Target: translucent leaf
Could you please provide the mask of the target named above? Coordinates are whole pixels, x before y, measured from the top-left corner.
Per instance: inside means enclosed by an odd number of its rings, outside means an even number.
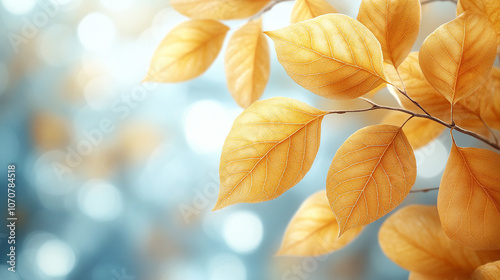
[[[443,228],[447,236],[465,246],[475,249],[482,249],[487,250],[500,249],[500,154],[488,150],[476,148],[461,148],[453,144],[451,152],[441,181],[438,199],[438,208]]]
[[[425,146],[438,137],[443,131],[445,127],[437,122],[428,119],[422,118],[413,118],[407,122],[403,128],[403,130],[409,141],[411,145],[415,150]],[[400,126],[409,118],[408,114],[401,112],[394,111],[389,113],[383,121],[384,124],[388,124],[393,125]]]
[[[471,280],[495,280],[500,279],[500,261],[495,261],[497,262],[494,262],[483,265],[476,269],[472,275]]]
[[[420,65],[423,73],[431,85],[451,103],[454,104],[461,99],[470,95],[481,86],[482,81],[485,81],[490,72],[496,57],[496,44],[495,39],[496,35],[491,23],[484,16],[470,12],[465,12],[457,18],[441,26],[428,36],[421,48],[419,55]]]
[[[256,203],[276,198],[299,182],[310,169],[319,148],[322,118],[328,113],[293,99],[280,97],[256,102],[249,107],[236,119],[223,147],[219,171],[221,185],[218,200],[214,210],[220,209],[236,203]]]
[[[500,1],[496,0],[459,0],[457,6],[457,15],[459,15],[466,11],[469,11],[477,13],[482,13],[486,15],[493,24],[497,35],[497,44],[500,48]]]
[[[337,13],[337,10],[333,7],[325,0],[296,0],[292,11],[291,22],[296,23],[307,20],[317,17],[321,15],[332,13]]]
[[[348,138],[342,146],[337,150],[329,170],[327,178],[327,192],[329,201],[340,225],[340,234],[350,229],[366,225],[380,218],[398,206],[408,194],[416,179],[416,162],[413,150],[407,138],[401,128],[393,125],[376,125],[362,128]]]
[[[337,237],[339,228],[336,218],[331,209],[326,195],[326,191],[319,191],[307,199],[301,206],[290,222],[284,236],[281,247],[277,255],[306,256],[314,256],[326,254],[339,249],[350,243],[353,239],[357,237],[362,230],[362,228],[353,229],[347,232],[340,238]]]
[[[212,20],[194,20],[182,23],[174,28],[161,43],[154,55],[145,81],[170,83],[175,82],[180,82],[192,79],[204,73],[210,66],[219,54],[221,48],[226,34],[229,28],[223,24]]]
[[[400,266],[411,271],[412,279],[467,279],[477,266],[496,260],[500,257],[500,251],[476,251],[463,246],[448,238],[442,230],[436,206],[410,205],[396,212],[385,221],[379,231],[379,242],[383,252],[393,261]],[[433,278],[422,278],[426,275]]]
[[[298,23],[276,31],[264,32],[274,40],[278,59],[290,77],[297,83],[306,89],[316,94],[333,99],[354,99],[368,92],[384,82],[383,62],[380,44],[373,34],[360,22],[345,15],[337,14],[327,14],[307,21]]]
[[[262,19],[257,19],[249,22],[233,34],[228,44],[225,60],[225,68],[228,87],[234,99],[241,107],[246,108],[261,97],[268,82],[270,71],[270,64],[269,49],[267,41],[262,32]]]
[[[362,0],[357,19],[362,23],[374,34],[381,44],[382,49],[385,62],[392,65],[397,68],[404,60],[410,52],[417,38],[419,31],[421,15],[421,6],[419,0]]]
[[[240,19],[250,17],[258,12],[271,2],[271,0],[170,0],[171,6],[180,13],[188,17],[196,19],[208,19],[221,20]]]

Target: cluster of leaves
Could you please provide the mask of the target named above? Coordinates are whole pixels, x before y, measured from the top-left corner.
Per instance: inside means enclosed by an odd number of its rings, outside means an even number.
[[[262,94],[269,75],[269,59],[267,43],[262,33],[260,16],[281,0],[171,0],[172,6],[180,12],[195,19],[177,26],[161,44],[154,56],[150,76],[152,81],[175,82],[190,79],[205,71],[218,54],[228,28],[215,20],[252,17],[230,40],[226,60],[228,86],[235,100],[243,107],[250,105],[236,120],[224,144],[220,165],[220,191],[215,210],[237,203],[258,203],[276,198],[299,182],[311,168],[320,144],[321,122],[328,115],[384,109],[391,111],[382,124],[362,128],[349,137],[335,154],[326,179],[326,190],[315,194],[305,201],[288,226],[279,255],[309,256],[329,253],[346,245],[358,235],[364,227],[395,209],[406,197],[415,183],[417,171],[414,150],[426,145],[449,127],[452,139],[454,130],[472,136],[500,151],[494,129],[500,129],[500,69],[493,67],[500,44],[500,0],[460,0],[457,4],[457,17],[441,26],[426,38],[419,52],[410,53],[419,32],[422,4],[417,0],[362,0],[357,19],[340,14],[324,0],[297,0],[292,15],[292,25],[276,31],[264,32],[273,40],[279,61],[292,79],[310,92],[335,100],[362,98],[371,106],[365,109],[334,111],[324,111],[290,98],[281,97],[255,102]],[[379,241],[385,254],[399,265],[411,271],[411,279],[498,279],[500,273],[500,153],[487,149],[457,146],[454,140],[439,188],[437,207],[416,205],[403,208],[387,219],[380,230]],[[402,107],[382,106],[361,96],[386,85]]]

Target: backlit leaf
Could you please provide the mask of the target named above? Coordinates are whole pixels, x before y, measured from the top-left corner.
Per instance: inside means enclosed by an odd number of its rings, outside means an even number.
[[[482,13],[486,15],[493,24],[496,32],[497,38],[497,44],[500,48],[500,1],[496,0],[459,0],[457,6],[457,15],[459,15],[466,11],[469,11],[477,13]]]
[[[395,263],[417,275],[409,279],[467,279],[477,266],[496,260],[500,257],[500,251],[476,251],[463,246],[448,238],[442,230],[436,206],[411,205],[396,212],[385,221],[379,231],[379,242],[383,252]],[[426,275],[434,278],[422,278]]]
[[[496,51],[495,32],[490,22],[484,16],[470,12],[465,12],[457,18],[441,26],[428,36],[421,48],[419,55],[420,65],[423,73],[431,85],[451,103],[454,104],[461,99],[468,96],[480,87],[482,82],[486,79],[490,72],[496,57]]]
[[[453,144],[445,171],[442,178],[438,198],[438,208],[444,231],[450,238],[465,246],[476,249],[500,249],[500,154],[489,150],[474,148],[461,148]]]
[[[362,128],[348,138],[342,146],[337,150],[329,170],[327,178],[327,192],[329,201],[339,223],[341,234],[350,229],[366,225],[380,218],[398,206],[408,194],[416,179],[416,162],[413,150],[401,128],[393,125],[377,125]]]
[[[385,62],[392,65],[397,68],[404,60],[410,52],[417,38],[419,31],[421,15],[421,6],[419,0],[362,0],[357,19],[362,23],[374,34],[381,44],[382,49]]]
[[[329,112],[322,111],[293,99],[279,97],[256,102],[249,107],[236,119],[223,147],[219,171],[220,179],[220,187],[219,196],[215,210],[237,203],[256,203],[270,200],[276,198],[299,182],[309,170],[316,156],[319,147],[322,118]]]
[[[472,275],[471,280],[495,280],[500,279],[500,261],[495,261],[497,262],[493,262],[483,265],[476,269]]]
[[[368,92],[384,82],[383,61],[380,44],[373,34],[360,22],[345,15],[337,14],[327,14],[307,21],[301,22],[279,30],[265,33],[271,37],[274,41],[278,59],[290,77],[297,83],[306,89],[316,94],[333,99],[354,99]]]
[[[292,11],[291,22],[296,23],[314,18],[318,16],[330,13],[337,13],[337,10],[333,7],[325,0],[296,0]]]
[[[413,118],[407,122],[403,128],[403,130],[409,141],[411,145],[415,150],[420,148],[428,144],[439,136],[443,131],[445,127],[437,122],[428,119],[422,118]],[[401,112],[394,111],[389,113],[383,121],[384,124],[389,124],[393,125],[400,126],[408,119],[409,115],[405,113]]]
[[[262,19],[257,19],[249,22],[233,34],[228,44],[225,60],[225,68],[228,87],[233,97],[241,107],[246,108],[261,97],[268,81],[270,70],[270,64],[269,49],[267,41],[262,32]]]
[[[171,6],[180,13],[186,16],[196,19],[210,19],[219,20],[240,19],[249,17],[255,14],[264,8],[272,0],[170,0]]]
[[[362,230],[362,228],[353,229],[347,232],[342,237],[338,238],[339,227],[336,219],[330,207],[325,191],[319,191],[307,199],[301,206],[290,222],[284,236],[281,247],[277,255],[306,256],[314,256],[326,254],[339,249],[350,243],[353,239],[357,237]]]
[[[223,24],[212,20],[194,20],[182,23],[172,30],[161,43],[154,55],[145,81],[156,82],[164,82],[168,83],[175,82],[180,82],[192,79],[204,73],[210,66],[216,58],[222,46],[226,34],[229,28]]]

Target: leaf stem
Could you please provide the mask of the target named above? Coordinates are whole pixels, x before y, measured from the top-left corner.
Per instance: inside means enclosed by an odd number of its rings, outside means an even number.
[[[340,114],[351,113],[364,112],[378,110],[384,110],[397,111],[405,113],[411,115],[412,117],[425,118],[433,121],[453,130],[455,130],[475,138],[481,141],[498,150],[500,150],[500,146],[497,144],[490,141],[482,136],[477,134],[473,132],[458,126],[455,124],[448,123],[442,120],[431,115],[425,114],[420,114],[406,109],[400,108],[381,105],[374,102],[365,98],[361,97],[359,98],[363,100],[373,106],[369,108],[349,110],[334,110],[328,111],[328,114]]]

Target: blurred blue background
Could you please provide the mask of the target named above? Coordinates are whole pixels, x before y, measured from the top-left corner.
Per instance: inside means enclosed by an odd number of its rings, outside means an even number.
[[[242,111],[231,98],[226,87],[222,54],[207,73],[192,81],[179,84],[141,84],[154,50],[170,29],[186,19],[170,8],[167,0],[0,0],[0,179],[0,213],[7,224],[7,165],[15,163],[17,172],[17,201],[16,273],[7,271],[7,229],[3,225],[0,234],[0,279],[169,280],[360,279],[406,279],[409,274],[384,256],[378,245],[377,232],[382,220],[373,223],[349,246],[324,258],[300,258],[274,257],[288,222],[305,198],[324,187],[329,164],[336,150],[349,135],[364,125],[379,123],[383,116],[382,112],[327,117],[323,123],[323,134],[317,159],[311,170],[299,184],[276,200],[258,204],[241,204],[211,213],[218,193],[218,164],[223,142],[235,117]],[[285,73],[272,50],[272,70],[269,84],[263,97],[283,96],[295,98],[322,109],[328,109],[365,106],[357,102],[335,102],[315,96],[294,83]],[[417,152],[419,174],[415,188],[437,187],[450,147],[450,137],[446,134]],[[455,5],[445,2],[426,5],[423,10],[423,26],[415,50],[434,28],[455,17]],[[278,4],[264,19],[264,30],[273,30],[288,25],[292,2]],[[340,12],[356,17],[360,0],[331,0]],[[415,203],[435,204],[437,192],[410,194],[403,205]],[[396,105],[387,91],[383,90],[373,97],[377,102]],[[245,21],[226,22],[235,29]]]

